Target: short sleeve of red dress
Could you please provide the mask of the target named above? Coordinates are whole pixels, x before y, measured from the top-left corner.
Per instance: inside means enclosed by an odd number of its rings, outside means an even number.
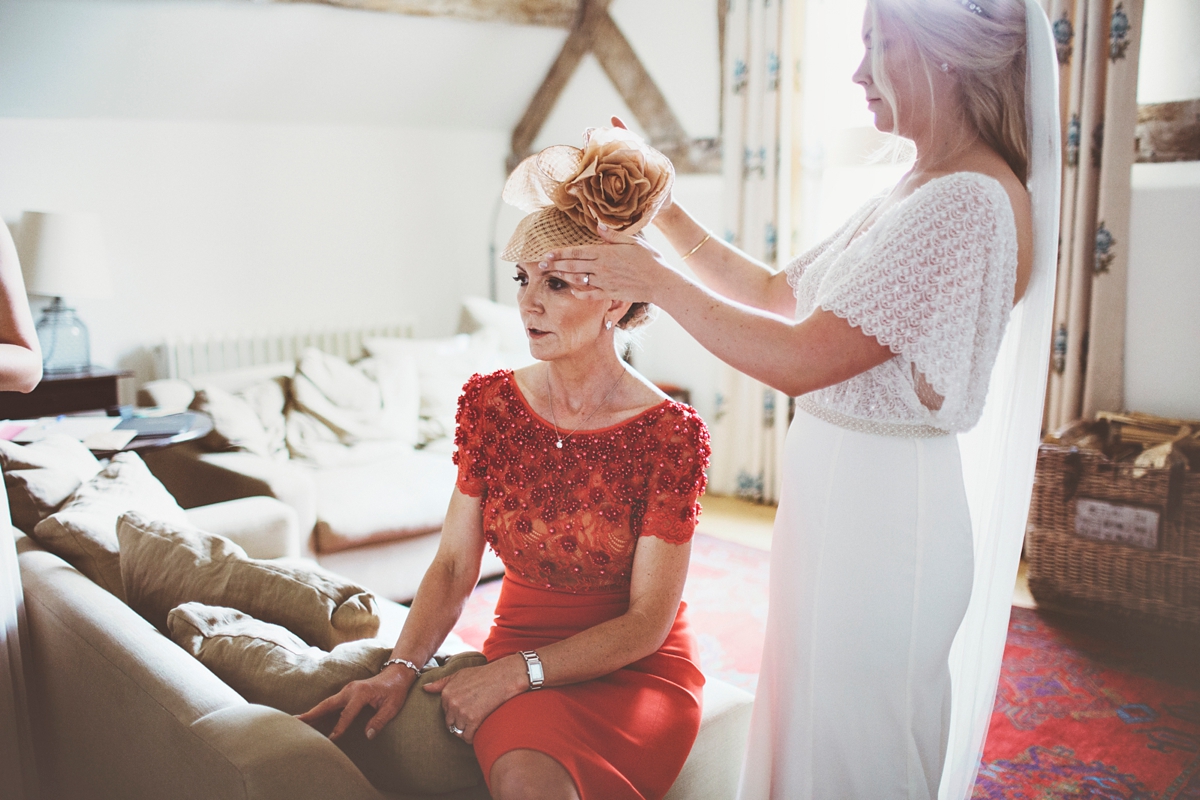
[[[488,376],[476,374],[465,384],[458,400],[455,440],[456,448],[453,459],[458,469],[457,488],[464,494],[474,497],[486,498],[486,458],[483,452],[485,427],[480,424],[484,418],[487,396],[493,392],[500,375],[496,373]]]
[[[675,544],[684,544],[692,539],[700,511],[699,498],[706,486],[706,471],[710,457],[709,435],[699,415],[691,407],[677,405],[657,423],[660,446],[649,475],[649,490],[640,534],[653,536]]]

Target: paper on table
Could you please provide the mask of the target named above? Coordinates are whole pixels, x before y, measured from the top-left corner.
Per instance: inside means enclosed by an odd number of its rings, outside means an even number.
[[[44,418],[15,436],[12,440],[19,443],[37,441],[51,434],[65,435],[82,441],[93,433],[111,431],[122,421],[121,417],[99,416],[66,416],[58,418]]]
[[[99,431],[94,432],[83,438],[83,443],[89,450],[104,451],[122,450],[137,434],[136,430],[121,429],[123,430]]]

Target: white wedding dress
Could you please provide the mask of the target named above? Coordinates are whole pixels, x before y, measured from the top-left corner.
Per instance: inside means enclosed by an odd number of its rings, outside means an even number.
[[[742,800],[930,800],[937,797],[947,751],[951,716],[950,650],[973,593],[972,525],[956,433],[970,429],[979,420],[1012,305],[1017,261],[1016,227],[1008,195],[996,179],[976,173],[958,173],[931,180],[880,217],[861,237],[849,239],[880,201],[868,202],[840,231],[786,268],[801,320],[819,308],[831,311],[892,348],[896,357],[845,382],[801,397],[785,445],[784,483],[772,543],[770,602],[765,646],[740,794]]]

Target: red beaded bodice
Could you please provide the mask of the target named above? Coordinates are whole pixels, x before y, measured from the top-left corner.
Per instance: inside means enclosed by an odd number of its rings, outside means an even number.
[[[611,428],[574,433],[558,450],[553,426],[532,411],[509,370],[471,377],[459,398],[455,461],[458,467],[458,488],[465,494],[482,498],[485,538],[505,564],[509,576],[539,587],[572,592],[628,591],[636,543],[641,535],[651,535],[675,544],[691,540],[699,511],[698,497],[704,490],[709,452],[708,432],[698,414],[688,406],[668,400]]]

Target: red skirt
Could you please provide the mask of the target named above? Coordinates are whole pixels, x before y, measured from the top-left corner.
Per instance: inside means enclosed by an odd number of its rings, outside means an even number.
[[[700,727],[703,677],[697,665],[696,641],[689,631],[685,615],[686,604],[682,604],[664,645],[653,654],[611,674],[585,682],[523,693],[503,704],[482,723],[474,739],[475,752],[490,787],[491,768],[500,755],[525,748],[543,753],[558,761],[572,777],[583,800],[657,800],[666,794],[682,769]],[[505,577],[496,609],[496,619],[482,650],[490,662],[523,650],[536,650],[626,613],[629,602],[628,593],[572,594],[536,588]]]

